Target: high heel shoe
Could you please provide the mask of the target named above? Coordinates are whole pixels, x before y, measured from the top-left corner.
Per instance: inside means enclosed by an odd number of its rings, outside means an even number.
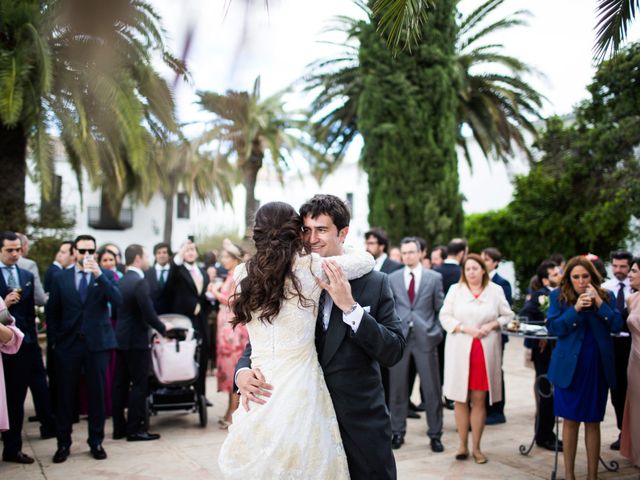
[[[472,453],[473,458],[475,463],[478,464],[485,464],[489,461],[487,459],[482,453],[478,452],[479,453]]]

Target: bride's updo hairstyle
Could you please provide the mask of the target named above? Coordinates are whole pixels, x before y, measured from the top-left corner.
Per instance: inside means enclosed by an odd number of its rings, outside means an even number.
[[[302,295],[300,283],[293,271],[293,264],[297,254],[310,254],[309,248],[305,244],[302,237],[303,225],[302,219],[292,206],[283,202],[271,202],[262,206],[256,213],[253,234],[256,252],[246,264],[247,276],[239,282],[239,292],[231,298],[232,308],[235,318],[231,321],[232,325],[245,324],[252,320],[252,312],[260,321],[270,323],[278,315],[283,301],[298,296],[301,307],[307,307],[313,304]]]

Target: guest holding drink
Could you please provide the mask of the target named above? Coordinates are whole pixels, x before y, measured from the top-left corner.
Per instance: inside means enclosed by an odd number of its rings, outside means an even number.
[[[602,278],[590,260],[583,256],[577,256],[567,262],[559,288],[550,294],[547,327],[550,334],[558,337],[556,347],[552,354],[548,377],[554,385],[554,406],[556,416],[563,417],[563,452],[565,468],[565,479],[573,480],[578,435],[580,423],[584,422],[589,480],[596,480],[600,449],[600,423],[604,417],[609,387],[615,386],[615,373],[611,332],[618,333],[622,327],[622,317],[616,309],[614,295],[601,287]]]
[[[478,254],[468,254],[461,264],[461,280],[449,289],[440,312],[440,321],[447,334],[445,348],[444,381],[443,392],[446,397],[455,401],[454,412],[460,443],[455,459],[462,460],[468,459],[468,433],[471,426],[472,438],[472,455],[475,462],[482,465],[488,461],[479,447],[486,419],[485,399],[488,393],[490,405],[500,401],[502,396],[501,381],[501,364],[502,350],[500,329],[513,318],[513,313],[507,301],[502,287],[490,281],[489,273],[485,263]],[[470,414],[469,399],[472,407]]]
[[[628,276],[631,288],[635,291],[629,298],[627,302],[629,315],[627,319],[627,324],[631,337],[631,351],[627,371],[628,380],[626,400],[622,426],[621,443],[621,453],[632,461],[635,466],[640,467],[640,379],[639,375],[640,369],[640,257],[633,259]]]

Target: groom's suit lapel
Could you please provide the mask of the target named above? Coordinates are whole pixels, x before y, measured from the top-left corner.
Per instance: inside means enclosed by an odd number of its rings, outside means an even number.
[[[321,355],[321,365],[326,366],[332,359],[347,334],[349,333],[350,327],[343,322],[343,313],[338,307],[334,305],[332,310],[328,327],[323,351]],[[363,290],[366,282],[359,279],[357,279],[350,282],[352,289],[352,295],[357,302]]]

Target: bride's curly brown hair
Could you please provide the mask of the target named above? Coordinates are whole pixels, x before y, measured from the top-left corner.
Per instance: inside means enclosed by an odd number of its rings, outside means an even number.
[[[271,202],[262,206],[256,213],[253,237],[257,253],[246,263],[247,276],[241,280],[235,293],[230,301],[235,318],[230,322],[234,326],[250,322],[254,316],[261,321],[271,323],[278,314],[283,301],[297,296],[302,307],[312,306],[313,302],[303,296],[299,280],[293,272],[293,264],[297,254],[309,254],[310,250],[303,240],[303,220],[291,205],[283,202]]]

